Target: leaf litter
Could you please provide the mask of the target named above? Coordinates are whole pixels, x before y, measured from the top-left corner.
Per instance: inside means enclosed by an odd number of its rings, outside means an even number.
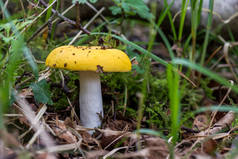
[[[22,152],[26,153],[24,157],[29,156],[38,159],[71,158],[136,158],[161,159],[170,157],[170,139],[166,139],[152,134],[136,133],[136,126],[137,123],[135,119],[127,120],[124,116],[119,114],[117,117],[106,115],[102,129],[95,129],[95,133],[91,136],[88,132],[89,129],[80,126],[75,110],[66,110],[56,113],[44,104],[53,102],[50,98],[49,86],[45,83],[44,79],[48,77],[48,75],[36,83],[32,84],[30,88],[23,89],[18,94],[18,98],[12,106],[11,110],[15,114],[5,114],[7,126],[11,127],[9,132],[2,130],[0,132],[0,159],[15,158],[21,158]],[[216,114],[214,121],[210,122],[212,113],[199,113],[194,119],[192,128],[188,128],[182,127],[181,136],[181,141],[174,146],[175,159],[186,158],[200,159],[221,158],[226,158],[226,153],[237,145],[229,140],[237,137],[237,128],[232,127],[232,123],[235,119],[235,113],[231,111],[226,113]],[[173,48],[179,55],[182,50],[175,46]],[[76,104],[68,100],[71,109]],[[164,54],[168,57],[168,51],[164,46]],[[209,101],[207,105],[213,105],[215,101]],[[36,94],[41,91],[44,94]],[[146,127],[143,123],[141,127]],[[141,32],[141,28],[137,29]],[[162,54],[160,50],[158,54]]]
[[[25,148],[28,154],[36,159],[61,158],[75,157],[80,156],[83,158],[139,158],[146,158],[153,159],[168,158],[170,155],[170,141],[162,137],[143,133],[139,134],[136,131],[136,119],[128,119],[124,117],[123,113],[118,112],[116,117],[107,115],[104,119],[103,125],[101,129],[95,128],[95,132],[92,136],[87,132],[90,130],[83,127],[78,123],[78,118],[75,118],[76,114],[72,110],[70,116],[66,117],[64,112],[54,113],[46,105],[35,102],[31,87],[27,89],[23,89],[18,93],[18,97],[12,107],[13,116],[6,116],[10,120],[16,116],[13,122],[19,122],[21,126],[13,128],[19,134],[13,135],[3,130],[0,133],[2,139],[6,138],[9,140],[2,140],[1,150],[4,152],[0,158],[15,158],[20,156],[19,147]],[[198,159],[213,158],[224,158],[225,154],[231,150],[229,138],[235,137],[237,129],[230,127],[235,118],[234,112],[230,111],[224,114],[220,118],[210,125],[209,118],[210,113],[199,113],[194,119],[193,126],[191,129],[182,127],[181,135],[183,139],[174,147],[175,158],[194,158]],[[72,103],[69,102],[71,108],[73,108]],[[43,138],[48,138],[48,140],[40,140]],[[11,123],[6,120],[7,124]]]

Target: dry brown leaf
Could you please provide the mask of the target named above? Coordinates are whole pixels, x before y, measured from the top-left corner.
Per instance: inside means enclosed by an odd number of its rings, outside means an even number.
[[[136,159],[140,158],[157,159],[165,159],[167,157],[168,153],[169,152],[163,151],[165,150],[158,147],[149,147],[151,148],[146,148],[138,151],[136,152],[127,153],[114,155],[115,158],[121,158],[119,159],[124,158],[122,159],[127,158],[131,158]]]
[[[213,139],[220,139],[223,137],[228,137],[226,136],[230,134],[224,133],[217,133],[231,125],[235,118],[234,112],[230,111],[231,112],[226,113],[226,115],[217,122],[210,128],[207,128],[207,129],[196,134],[191,138],[190,139],[186,139],[180,142],[176,147],[176,153],[181,156],[185,156],[188,152],[192,152],[190,153],[193,154],[193,152],[202,153],[202,152],[198,146],[196,149],[192,150],[198,143],[203,143],[205,139],[205,143],[203,144],[203,148],[202,150],[208,154],[209,154],[216,150],[217,145],[216,147],[215,140]],[[207,138],[209,138],[213,141],[206,142]],[[201,121],[205,121],[203,118],[202,120],[198,120]]]
[[[63,139],[68,143],[76,143],[77,141],[76,137],[69,131],[64,123],[65,122],[57,119],[56,118],[55,125],[56,123],[56,127],[53,127],[53,129],[55,133],[59,138]]]
[[[136,126],[133,122],[124,120],[110,120],[112,119],[108,120],[106,125],[105,128],[109,128],[109,129],[113,130],[117,131],[115,130],[124,131],[132,131],[136,129]]]
[[[44,153],[42,153],[35,156],[35,159],[55,159],[55,156],[53,156],[50,154],[46,152]]]
[[[208,126],[209,123],[206,115],[202,114],[201,114],[197,116],[196,116],[193,123],[193,129],[203,130],[207,128],[209,125]]]
[[[103,150],[100,150],[96,151],[91,151],[86,153],[86,158],[89,159],[94,159],[105,155],[109,152],[107,151]]]
[[[95,141],[93,137],[92,139],[92,136],[88,133],[89,132],[85,130],[83,131],[78,131],[80,134],[83,140],[83,143],[87,145],[95,143],[96,138]]]
[[[122,139],[126,137],[130,137],[127,135],[131,134],[131,135],[133,134],[129,132],[119,131],[115,131],[108,129],[104,129],[106,130],[100,130],[102,133],[102,137],[100,142],[102,146],[102,148],[109,150],[113,149],[114,146]],[[123,143],[124,145],[128,143],[126,140]]]
[[[214,155],[214,154],[217,148],[217,142],[213,139],[208,139],[202,143],[202,148],[204,153],[205,151],[205,153],[210,155]]]

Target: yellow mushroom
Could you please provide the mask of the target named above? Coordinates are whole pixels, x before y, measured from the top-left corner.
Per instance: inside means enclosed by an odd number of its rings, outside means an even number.
[[[99,72],[127,72],[131,70],[131,64],[130,60],[127,55],[123,51],[116,49],[105,49],[99,46],[77,46],[79,47],[71,46],[62,46],[53,50],[48,56],[46,60],[46,65],[53,68],[58,68],[65,69],[73,71],[79,71],[80,77],[80,117],[81,123],[84,127],[89,128],[93,128],[101,126],[101,121],[99,115],[103,116],[103,110],[100,79]]]

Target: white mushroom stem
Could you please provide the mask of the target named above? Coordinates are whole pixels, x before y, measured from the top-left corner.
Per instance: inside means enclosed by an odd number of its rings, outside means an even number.
[[[81,71],[80,74],[80,119],[83,126],[87,128],[93,128],[101,126],[101,121],[100,116],[103,117],[103,110],[102,99],[101,88],[100,77],[98,73],[90,71]]]

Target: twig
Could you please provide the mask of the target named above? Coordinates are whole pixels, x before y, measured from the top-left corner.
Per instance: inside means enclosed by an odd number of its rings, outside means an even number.
[[[4,114],[5,117],[23,117],[23,115],[21,114]]]
[[[215,134],[222,130],[223,129],[227,127],[227,125],[232,125],[230,124],[234,121],[235,117],[235,113],[233,111],[229,111],[227,114],[216,123],[214,124],[212,128],[209,128],[195,135],[192,139],[188,140],[184,140],[184,142],[180,142],[177,146],[176,144],[176,148],[177,150],[179,146],[185,142],[191,142],[191,140],[195,140],[193,138],[195,137],[199,137],[197,139],[192,145],[185,153],[188,154],[192,152],[195,146],[203,140],[203,139],[211,137],[212,138],[217,136]]]
[[[235,117],[235,113],[233,111],[229,111],[227,114],[216,123],[214,124],[212,128],[209,129],[211,130],[208,129],[205,131],[198,134],[199,135],[206,134],[204,135],[210,134],[208,135],[213,135],[217,133],[228,126],[228,125],[232,125],[230,124],[234,121]]]
[[[229,88],[227,92],[220,103],[219,104],[218,106],[221,106],[224,102],[226,98],[227,98],[231,91],[231,88]],[[212,125],[216,115],[218,111],[216,111],[212,114],[212,118],[210,122],[208,130],[209,129],[210,129]],[[233,81],[229,81],[231,82],[231,86],[232,85],[235,83]]]
[[[219,58],[209,69],[211,70],[223,59],[225,55],[224,54],[220,57]]]
[[[88,2],[86,0],[86,5],[88,5],[91,9],[97,13],[99,12],[95,7]],[[109,22],[102,14],[98,15],[108,24],[109,24]]]
[[[24,14],[24,18],[26,18],[26,13],[23,2],[21,1],[23,0],[19,0],[20,2],[20,4],[22,8]]]
[[[36,30],[33,34],[27,41],[27,43],[31,42],[44,28],[48,25],[49,21],[48,19],[48,21],[44,23],[41,27]],[[53,16],[52,15],[49,19],[53,18],[55,15],[54,13]]]
[[[27,142],[26,149],[29,149],[30,147],[36,140],[40,134],[40,132],[41,134],[44,127],[41,125],[40,129],[39,127],[38,129],[28,143]]]
[[[74,116],[78,123],[79,121],[80,123],[80,120],[76,113],[74,108],[71,102],[67,96],[67,100],[71,108],[72,112]]]
[[[234,71],[229,59],[228,52],[229,54],[229,49],[231,46],[232,45],[228,42],[227,41],[224,45],[223,50],[225,57],[226,62],[229,66],[231,72],[233,76],[237,83],[238,79],[235,72]]]
[[[36,131],[42,126],[40,122],[37,120],[36,119],[35,113],[31,108],[31,107],[27,101],[26,102],[25,98],[22,98],[17,95],[16,90],[15,92],[15,97],[16,101],[22,109],[24,111],[22,111],[25,116],[35,131]],[[46,149],[49,153],[50,152],[50,148],[54,146],[54,142],[53,140],[43,128],[42,131],[40,134],[40,138],[43,144],[44,143],[46,147]],[[56,157],[52,155],[51,157],[53,158],[57,158]],[[38,114],[40,114],[39,112]]]
[[[107,145],[104,149],[105,150],[117,141],[127,135],[131,133],[132,132],[126,132],[124,133],[123,133],[112,141],[112,142]]]
[[[99,15],[103,12],[105,8],[103,7],[99,10],[100,11],[96,13],[98,14],[96,14],[91,18],[93,19],[89,19],[91,20],[82,28],[86,29]],[[82,31],[79,31],[77,34],[72,40],[69,44],[70,45],[72,45],[79,37],[82,33]]]
[[[27,44],[28,43],[35,38],[38,34],[42,34],[42,31],[43,33],[46,29],[47,24],[48,26],[48,21],[42,25],[31,37],[27,40]],[[74,4],[72,5],[65,10],[65,11],[60,14],[63,16],[65,14],[74,7]],[[60,19],[58,18],[57,18],[51,23],[53,24]]]
[[[52,12],[58,16],[60,18],[65,21],[69,22],[71,24],[76,25],[76,22],[62,15],[57,11],[53,9],[52,8]],[[79,26],[80,28],[84,33],[89,34],[90,34],[90,32],[80,25]],[[44,5],[44,6],[48,8],[48,5],[42,0],[39,1]]]
[[[57,16],[65,21],[69,22],[70,24],[77,25],[75,24],[77,23],[72,20],[62,15],[57,11],[53,9],[52,10],[53,14],[56,14]],[[40,3],[46,7],[48,8],[48,5],[43,1],[45,0],[40,0]]]
[[[209,57],[206,61],[205,64],[205,66],[209,63],[214,56],[222,49],[222,46],[219,46]]]
[[[80,28],[80,13],[79,2],[76,2],[76,27],[79,28]]]
[[[127,149],[128,147],[129,146],[125,146],[123,147],[119,147],[114,149],[108,153],[104,156],[103,155],[103,159],[105,159],[111,156],[117,152],[118,151],[122,149]]]
[[[20,33],[21,34],[29,27],[40,17],[44,14],[42,13],[44,13],[56,2],[58,1],[56,0],[54,0],[51,4],[40,13],[36,18],[32,20],[32,22],[25,27],[24,28]]]
[[[80,149],[80,147],[82,140],[79,141],[79,142],[71,144],[59,145],[54,146],[50,147],[46,150],[46,149],[35,152],[39,154],[47,152],[53,152],[51,153],[56,152],[60,152],[73,150],[76,151],[78,149]]]

